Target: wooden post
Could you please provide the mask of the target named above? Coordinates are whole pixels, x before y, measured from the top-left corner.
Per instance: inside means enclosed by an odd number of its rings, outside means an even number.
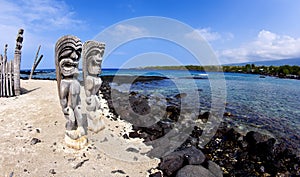
[[[14,63],[14,89],[16,96],[19,96],[20,94],[20,66],[21,52],[19,51],[15,51],[14,60],[13,59]]]
[[[33,65],[31,71],[29,78],[30,81],[32,78],[32,74],[33,76],[34,71],[42,58],[43,54],[38,60],[38,56],[41,46],[42,45],[39,45],[36,55]]]
[[[40,62],[43,57],[43,55],[41,55],[34,65],[31,72],[29,80],[30,79],[32,78],[32,74],[33,74],[36,68]]]
[[[14,69],[13,71],[14,67],[14,64],[12,60],[11,62],[11,82],[10,80],[11,84],[11,90],[13,94],[13,96],[15,96],[14,85]]]
[[[9,83],[9,73],[10,75],[9,70],[9,66],[10,62],[6,62],[6,88],[5,86],[6,90],[6,96],[9,97],[10,96]]]
[[[0,97],[2,97],[2,93],[3,91],[2,87],[3,79],[2,80],[3,76],[3,68],[2,70],[3,62],[3,58],[1,54],[0,56]]]
[[[21,53],[23,38],[23,34],[24,30],[22,29],[20,29],[18,33],[18,35],[16,41],[16,46],[14,56],[14,87],[15,95],[18,96],[20,95],[20,69],[21,57]]]
[[[2,69],[2,74],[3,72],[2,78],[3,76],[2,81],[2,88],[3,92],[2,90],[2,96],[5,97],[6,95],[6,62],[7,61],[3,60]]]
[[[8,45],[6,43],[4,47],[4,51],[3,62],[4,60],[3,65],[4,70],[3,72],[4,78],[3,85],[4,83],[3,92],[4,93],[3,96],[7,96],[8,95],[7,92],[8,94],[7,85],[8,81],[7,80],[7,49]]]
[[[12,61],[9,61],[8,64],[8,88],[9,96],[14,96],[14,93],[12,89]]]
[[[5,97],[6,95],[6,76],[7,70],[6,72],[7,67],[6,69],[7,63],[7,56],[4,54],[2,66],[2,74],[3,72],[2,77],[2,91],[3,89],[2,94],[2,96]]]
[[[35,66],[34,67],[34,71],[38,65],[43,57],[43,55],[41,55],[37,61]]]

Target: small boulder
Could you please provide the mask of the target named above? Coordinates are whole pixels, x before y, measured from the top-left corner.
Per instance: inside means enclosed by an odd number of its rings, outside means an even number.
[[[130,147],[125,150],[128,152],[139,153],[139,150],[135,148],[131,147]]]
[[[132,138],[138,138],[139,136],[139,134],[135,131],[133,132],[129,132],[129,137]]]
[[[163,176],[160,171],[153,173],[148,176],[150,177],[163,177]]]
[[[219,166],[215,163],[212,161],[208,161],[208,170],[212,173],[217,177],[223,177],[223,173],[220,167],[221,166]]]
[[[50,169],[49,172],[51,174],[56,174],[55,170],[54,169]]]
[[[180,93],[174,96],[176,99],[184,98],[188,95],[185,93]]]
[[[234,141],[238,141],[239,137],[241,137],[241,134],[234,129],[235,128],[230,128],[225,134],[224,132],[224,137],[228,140]]]
[[[32,138],[31,142],[29,143],[32,145],[34,145],[41,142],[41,140],[37,138]]]
[[[232,113],[228,112],[225,112],[224,115],[226,117],[232,117],[233,116]]]
[[[180,108],[176,106],[168,106],[166,109],[166,111],[169,115],[168,119],[169,118],[172,120],[177,122],[180,114]]]
[[[171,175],[175,172],[181,168],[185,165],[198,165],[202,164],[205,160],[206,158],[202,151],[198,149],[193,146],[192,146],[182,150],[173,152],[169,154],[166,156],[162,157],[159,167],[166,175]]]
[[[176,177],[215,177],[215,175],[205,168],[203,166],[199,165],[188,165],[184,167],[178,171]]]
[[[264,134],[258,133],[260,132],[251,131],[247,133],[245,137],[245,139],[249,144],[253,145],[258,143],[265,142],[273,137]]]
[[[170,154],[161,158],[161,163],[159,165],[159,169],[161,169],[165,174],[169,176],[173,174],[181,168],[182,168],[184,161],[183,157],[177,154]]]
[[[180,151],[173,152],[183,157],[188,163],[188,165],[198,165],[202,164],[205,160],[206,158],[204,154],[203,154],[201,150],[198,149],[193,146],[186,148]]]
[[[268,135],[267,135],[252,131],[251,131],[246,134],[245,139],[246,140],[248,144],[247,148],[250,155],[255,158],[255,156],[259,157],[263,160],[269,160],[273,158],[273,153],[274,147],[276,140],[272,137]]]
[[[210,113],[208,112],[204,112],[203,114],[198,116],[198,119],[202,120],[202,122],[206,123],[208,120]]]

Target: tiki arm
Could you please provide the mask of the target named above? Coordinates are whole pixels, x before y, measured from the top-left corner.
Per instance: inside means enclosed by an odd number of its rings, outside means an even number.
[[[100,89],[102,82],[101,78],[95,78],[95,89],[94,87],[95,96],[96,108],[97,110],[101,108],[100,98],[99,95]]]
[[[60,102],[62,109],[63,112],[66,118],[68,119],[69,111],[68,103],[68,99],[67,96],[68,98],[69,88],[69,83],[63,80],[61,80],[60,91]]]

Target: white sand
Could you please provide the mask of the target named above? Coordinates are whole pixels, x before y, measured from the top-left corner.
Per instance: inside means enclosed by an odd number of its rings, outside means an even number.
[[[97,134],[88,131],[89,146],[82,150],[74,150],[67,147],[64,143],[65,120],[59,104],[56,81],[36,80],[21,80],[21,87],[29,91],[20,96],[8,98],[0,98],[0,176],[8,176],[13,173],[13,176],[97,176],[105,177],[112,176],[128,176],[132,177],[141,176],[147,176],[147,170],[155,166],[159,163],[159,159],[151,159],[142,154],[148,151],[150,147],[145,146],[140,139],[134,139],[126,140],[120,136],[124,131],[128,131],[131,127],[128,123],[121,121],[114,121],[105,118],[106,128]],[[31,145],[32,138],[38,138],[42,142]],[[128,148],[134,148],[140,152],[129,152],[125,150]],[[118,173],[111,173],[115,170],[122,170],[126,174]],[[78,169],[73,168],[79,163],[85,161]],[[56,174],[50,174],[52,168]]]

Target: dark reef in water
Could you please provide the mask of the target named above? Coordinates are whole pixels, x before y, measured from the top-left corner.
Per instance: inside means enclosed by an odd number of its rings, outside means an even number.
[[[158,80],[168,79],[167,77],[157,76],[140,76],[122,75],[102,75],[104,76],[100,76],[103,81],[112,82],[119,83],[117,84],[128,83],[142,82]]]
[[[116,75],[118,76],[112,75],[102,75],[104,76],[100,76],[103,82],[104,81],[109,82],[113,82],[118,84],[131,83],[140,82],[144,82],[151,81],[168,79],[167,77],[159,76],[140,76],[122,75]],[[28,81],[30,72],[28,74],[28,71],[23,71],[20,73],[25,75],[20,78]],[[45,77],[46,78],[36,77],[35,78],[36,72],[35,75],[33,75],[33,79],[40,80],[56,80],[55,78]],[[39,72],[39,73],[43,73],[44,72]]]

